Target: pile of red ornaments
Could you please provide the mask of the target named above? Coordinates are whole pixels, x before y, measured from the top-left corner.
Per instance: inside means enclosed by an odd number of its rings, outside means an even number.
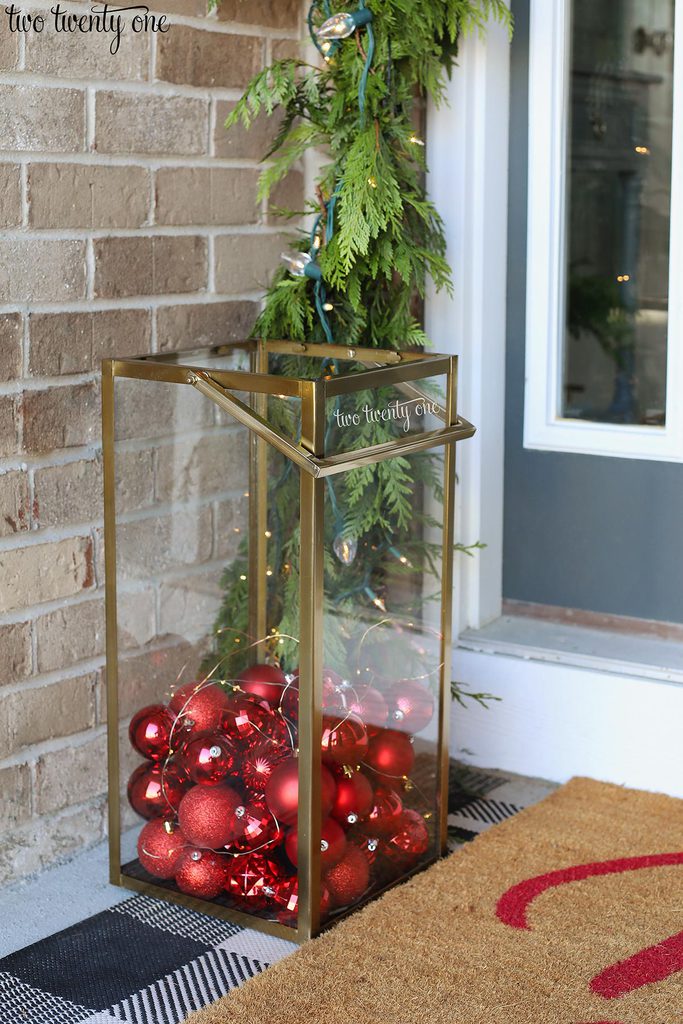
[[[146,759],[131,775],[127,792],[133,810],[148,820],[138,839],[138,856],[143,869],[156,878],[173,881],[182,892],[207,900],[221,897],[243,910],[296,926],[298,895],[297,865],[299,853],[297,828],[299,772],[306,769],[295,755],[298,714],[298,673],[288,677],[275,665],[253,665],[232,685],[205,680],[180,687],[167,705],[151,705],[136,712],[129,725],[130,743]],[[431,847],[424,816],[403,806],[404,788],[415,763],[411,736],[427,727],[434,714],[434,698],[423,682],[406,680],[387,688],[353,687],[334,672],[324,672],[321,801],[322,916],[350,905],[415,866]]]

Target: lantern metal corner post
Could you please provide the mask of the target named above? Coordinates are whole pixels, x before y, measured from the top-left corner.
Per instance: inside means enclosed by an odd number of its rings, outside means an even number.
[[[315,936],[320,929],[321,859],[321,768],[323,644],[324,481],[318,475],[306,470],[300,474],[300,602],[299,765],[305,768],[299,771],[298,850],[299,893],[297,939],[301,941]],[[316,460],[324,457],[326,389],[324,380],[302,381],[301,444]]]
[[[266,440],[251,429],[249,441],[249,496],[248,500],[249,518],[248,564],[249,580],[248,592],[249,610],[249,636],[260,640],[266,636],[267,614],[267,581],[266,572],[267,550],[268,486],[268,446]],[[268,374],[268,352],[260,342],[251,355],[251,368],[254,375]],[[253,396],[254,412],[265,421],[267,416],[268,394],[258,393]],[[263,643],[259,642],[252,649],[253,660],[258,661],[263,653]]]
[[[110,880],[112,884],[121,885],[121,818],[119,796],[118,676],[118,642],[116,570],[115,459],[114,443],[115,429],[115,405],[114,382],[116,373],[114,360],[108,359],[102,361],[102,419],[104,498],[105,590],[107,725],[108,748],[108,828]]]
[[[447,854],[447,826],[450,754],[449,747],[449,733],[451,702],[450,694],[452,646],[453,589],[456,459],[456,440],[446,441],[444,450],[443,526],[441,635],[438,750],[439,756],[438,833],[441,856]],[[457,356],[450,356],[447,378],[447,392],[444,412],[445,428],[452,427],[458,422],[457,411]]]

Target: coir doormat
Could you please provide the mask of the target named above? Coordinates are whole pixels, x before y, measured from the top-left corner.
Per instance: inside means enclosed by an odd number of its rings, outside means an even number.
[[[317,1021],[331,1024],[683,1024],[683,801],[577,778],[539,804],[504,822],[443,862],[388,894],[213,1005],[188,1019],[193,1024],[294,1024]]]

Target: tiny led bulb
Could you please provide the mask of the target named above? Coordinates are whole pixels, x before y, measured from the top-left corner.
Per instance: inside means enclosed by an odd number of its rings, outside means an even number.
[[[311,261],[311,256],[307,253],[300,252],[295,254],[282,252],[280,257],[286,264],[290,272],[294,276],[304,276],[306,267]]]
[[[368,184],[375,190],[378,186],[376,178],[374,176],[370,176],[368,179]]]
[[[412,134],[409,138],[409,142],[414,145],[425,147],[425,142],[416,135]]]

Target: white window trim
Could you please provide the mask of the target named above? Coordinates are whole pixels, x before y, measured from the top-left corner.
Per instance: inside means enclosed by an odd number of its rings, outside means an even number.
[[[526,358],[524,448],[652,460],[683,461],[683,406],[678,389],[683,373],[683,143],[683,0],[676,3],[670,259],[666,427],[606,424],[562,418],[558,415],[562,370],[562,347],[564,334],[566,245],[565,230],[566,164],[569,97],[569,67],[571,0],[531,0],[529,91],[529,143]]]

